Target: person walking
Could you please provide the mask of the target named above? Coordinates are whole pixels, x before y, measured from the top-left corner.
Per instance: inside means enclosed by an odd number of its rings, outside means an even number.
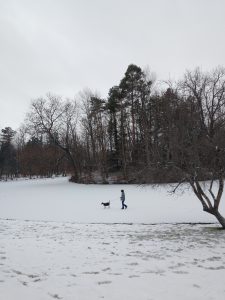
[[[120,209],[125,209],[123,208],[127,209],[127,205],[125,203],[125,194],[124,190],[121,190],[121,197],[120,197],[122,204],[122,208]]]

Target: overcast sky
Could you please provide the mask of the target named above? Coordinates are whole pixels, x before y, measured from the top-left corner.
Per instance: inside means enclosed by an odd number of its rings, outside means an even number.
[[[58,0],[0,0],[0,129],[7,126],[17,129],[22,122],[25,114],[29,110],[30,101],[49,92],[72,98],[80,91],[87,87],[98,92],[105,98],[110,87],[119,83],[128,65],[134,63],[141,67],[149,66],[152,71],[156,72],[157,78],[162,80],[180,78],[186,69],[191,69],[199,65],[204,70],[209,70],[219,65],[225,66],[225,0]]]

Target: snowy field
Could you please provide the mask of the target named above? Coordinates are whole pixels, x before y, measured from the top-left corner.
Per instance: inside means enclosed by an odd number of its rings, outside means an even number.
[[[8,182],[0,182],[0,218],[18,219],[22,220],[55,221],[67,221],[79,223],[147,223],[147,224],[158,223],[191,222],[216,222],[215,218],[203,211],[200,203],[191,191],[171,196],[167,192],[172,189],[168,186],[161,186],[157,188],[153,188],[149,186],[125,185],[85,185],[72,183],[68,182],[68,178],[57,178],[53,179],[42,179]],[[121,210],[120,195],[120,189],[124,189],[126,194],[126,202],[129,208],[126,212]],[[103,209],[101,205],[102,201],[111,201],[111,209]],[[221,202],[221,213],[225,212],[225,201]]]
[[[168,187],[158,188],[115,185],[81,185],[69,183],[66,178],[55,178],[55,179],[8,182],[0,182],[0,300],[46,300],[50,299],[87,300],[105,299],[110,300],[179,300],[225,300],[225,233],[218,224],[180,224],[184,222],[216,222],[211,216],[202,212],[201,207],[190,191],[181,195],[169,196],[167,192]],[[126,191],[128,210],[121,210],[119,198],[121,187]],[[111,200],[111,209],[104,209],[100,203]],[[224,214],[224,202],[220,212]]]

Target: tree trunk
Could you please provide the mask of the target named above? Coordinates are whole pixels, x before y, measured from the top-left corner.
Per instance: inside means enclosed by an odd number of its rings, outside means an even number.
[[[76,163],[68,148],[65,148],[66,155],[68,159],[71,163],[73,168],[73,173],[72,178],[73,176],[73,182],[78,182],[79,179],[78,170]]]
[[[221,225],[224,230],[225,228],[225,218],[217,211],[214,213],[213,214]]]
[[[200,184],[197,180],[193,181],[190,178],[189,182],[195,194],[200,201],[203,207],[203,211],[215,216],[218,221],[221,225],[224,230],[225,228],[225,218],[219,213],[218,209],[223,190],[223,186],[224,182],[221,178],[221,180],[219,180],[219,190],[217,196],[218,197],[215,197],[211,190],[211,187],[209,191],[213,199],[214,205],[212,204],[210,200],[207,196],[203,189],[202,189]]]

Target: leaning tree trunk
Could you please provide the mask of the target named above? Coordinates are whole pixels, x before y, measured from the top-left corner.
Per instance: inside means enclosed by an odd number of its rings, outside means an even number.
[[[213,208],[211,209],[202,209],[205,211],[213,215],[214,217],[215,215],[215,217],[221,225],[224,230],[225,228],[225,219],[219,212],[219,211]]]
[[[202,205],[204,211],[213,215],[218,221],[221,225],[224,230],[225,228],[225,219],[219,212],[219,206],[221,198],[223,193],[224,185],[224,181],[222,177],[221,176],[218,180],[219,184],[217,195],[216,196],[212,190],[212,187],[214,180],[211,181],[211,183],[209,191],[211,198],[206,194],[205,190],[203,190],[198,180],[190,180],[189,183],[190,183],[195,194],[200,201]]]
[[[217,211],[214,213],[213,214],[221,225],[224,230],[225,228],[225,218]]]

